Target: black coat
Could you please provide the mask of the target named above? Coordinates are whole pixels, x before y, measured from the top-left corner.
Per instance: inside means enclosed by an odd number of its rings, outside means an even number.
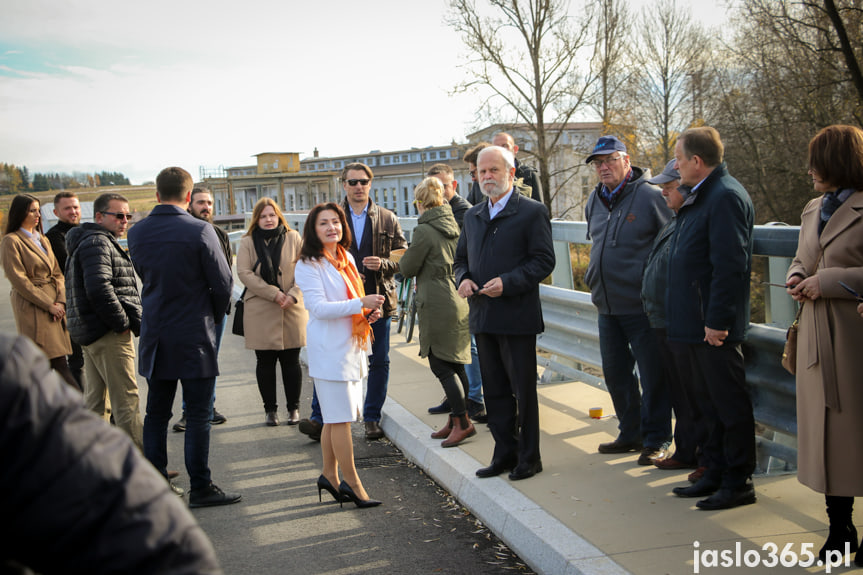
[[[729,174],[723,162],[705,178],[695,191],[690,192],[678,212],[676,228],[671,240],[668,268],[668,285],[666,297],[666,315],[668,341],[685,343],[703,343],[705,326],[717,330],[728,330],[727,343],[742,343],[748,328],[750,315],[750,277],[753,242],[754,209],[749,195],[739,182]],[[681,185],[681,190],[686,196],[688,188]]]
[[[51,227],[44,235],[49,241],[61,271],[65,274],[66,263],[68,256],[66,242],[66,236],[69,231],[77,226],[59,220],[58,223]]]
[[[160,204],[153,208],[149,216],[132,227],[127,234],[130,256],[143,285],[142,292],[143,316],[139,347],[139,373],[149,379],[206,378],[218,376],[215,326],[223,320],[231,296],[232,274],[212,225],[194,217],[176,205]]]
[[[71,339],[80,345],[89,345],[111,331],[119,334],[129,329],[136,335],[140,334],[142,309],[134,268],[128,254],[120,245],[114,235],[98,224],[85,223],[70,230],[67,235],[67,246],[69,251],[68,272],[66,278],[67,324]]]
[[[473,205],[456,193],[447,203],[450,205],[453,215],[459,228],[462,229],[463,227],[465,213]]]
[[[80,394],[61,381],[39,348],[26,338],[0,333],[0,461],[4,462],[0,479],[0,503],[5,523],[4,535],[0,541],[0,572],[8,560],[23,564],[42,574],[86,575],[108,573],[139,575],[222,574],[213,547],[180,498],[173,494],[164,478],[153,468],[124,432],[110,425],[83,407]]]
[[[480,289],[488,281],[499,276],[503,283],[503,294],[495,299],[480,294],[470,298],[470,331],[474,334],[481,333],[519,335],[538,334],[544,330],[539,294],[539,283],[554,271],[555,259],[549,216],[544,205],[513,192],[504,209],[492,221],[489,217],[488,202],[483,202],[470,208],[465,215],[464,226],[458,243],[454,268],[457,287],[465,279],[471,279]]]

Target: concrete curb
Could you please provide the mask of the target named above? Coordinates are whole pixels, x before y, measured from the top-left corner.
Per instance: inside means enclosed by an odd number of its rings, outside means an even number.
[[[482,464],[460,449],[443,449],[438,442],[430,438],[431,428],[389,396],[384,406],[381,425],[387,436],[407,457],[443,486],[502,540],[539,575],[625,575],[629,573],[601,551],[574,532],[500,477],[485,479],[476,478],[475,472]]]

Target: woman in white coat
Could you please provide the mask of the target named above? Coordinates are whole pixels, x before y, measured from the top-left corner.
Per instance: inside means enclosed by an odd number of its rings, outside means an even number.
[[[309,313],[307,328],[307,348],[309,375],[313,380],[321,407],[324,424],[321,435],[323,469],[317,483],[320,498],[322,490],[327,490],[338,502],[352,501],[360,508],[378,506],[380,502],[371,499],[363,487],[355,467],[350,425],[360,415],[362,400],[361,382],[366,373],[371,341],[370,324],[380,318],[380,308],[384,300],[382,295],[365,295],[362,281],[349,251],[351,236],[344,212],[336,203],[316,205],[309,214],[304,227],[303,247],[295,269],[295,280],[303,292],[305,306]],[[344,481],[339,482],[339,468]]]

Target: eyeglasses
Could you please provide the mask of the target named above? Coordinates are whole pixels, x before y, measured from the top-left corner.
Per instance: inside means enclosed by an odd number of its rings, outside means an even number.
[[[611,158],[611,157],[603,159],[596,159],[591,161],[591,165],[595,168],[599,168],[603,165],[611,165],[614,161],[620,160],[624,158],[624,156],[619,156]]]
[[[100,212],[105,215],[110,215],[117,219],[118,221],[123,220],[129,221],[133,218],[133,214],[125,213],[119,213],[104,211]]]
[[[342,180],[345,182],[350,186],[355,186],[358,184],[365,186],[369,184],[371,180],[369,179],[350,179],[346,180]]]

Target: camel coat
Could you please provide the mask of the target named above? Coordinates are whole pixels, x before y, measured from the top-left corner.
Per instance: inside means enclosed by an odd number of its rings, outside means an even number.
[[[796,274],[805,278],[817,273],[823,297],[803,305],[799,324],[797,366],[798,478],[800,482],[818,492],[838,496],[863,496],[863,404],[863,386],[860,381],[863,370],[863,320],[856,311],[856,301],[837,283],[841,280],[859,292],[863,292],[863,191],[851,195],[834,213],[818,238],[821,198],[810,201],[803,211],[797,253],[788,272],[789,279]]]
[[[0,243],[0,262],[12,287],[10,299],[18,332],[32,339],[50,359],[71,354],[72,350],[69,336],[64,319],[56,322],[48,310],[53,303],[65,303],[65,285],[63,273],[58,264],[48,240],[43,235],[43,243],[48,253],[43,252],[21,230],[5,235]]]
[[[309,317],[304,306],[302,293],[294,279],[295,262],[300,252],[302,241],[301,236],[295,230],[287,229],[279,267],[280,271],[280,289],[267,283],[260,275],[260,265],[254,268],[258,259],[251,234],[242,238],[237,255],[237,270],[238,278],[246,288],[244,316],[245,344],[247,349],[260,350],[279,350],[299,348],[306,345],[306,324]],[[280,291],[294,297],[297,302],[283,311],[274,300]]]

